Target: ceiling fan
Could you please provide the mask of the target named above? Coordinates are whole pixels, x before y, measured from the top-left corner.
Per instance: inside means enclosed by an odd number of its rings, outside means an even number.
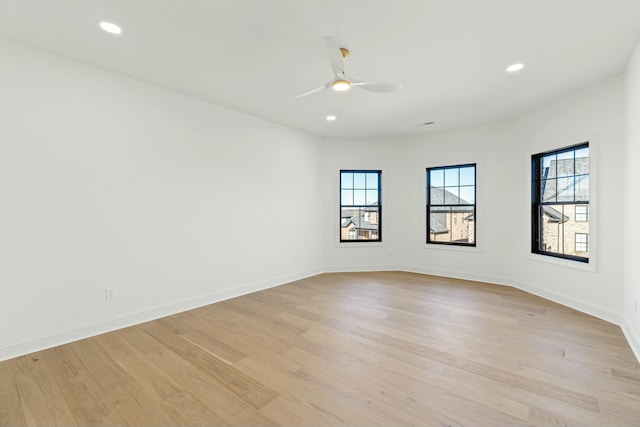
[[[349,55],[349,49],[339,47],[335,40],[330,36],[326,36],[325,41],[327,45],[329,53],[329,61],[335,77],[327,83],[319,87],[296,96],[297,99],[325,89],[331,89],[339,92],[348,90],[353,86],[358,87],[373,92],[392,92],[402,87],[398,84],[388,83],[361,81],[347,76],[344,71],[345,65],[345,61]]]

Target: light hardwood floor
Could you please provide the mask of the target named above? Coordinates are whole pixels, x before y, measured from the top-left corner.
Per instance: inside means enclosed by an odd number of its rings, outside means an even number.
[[[640,426],[640,368],[619,327],[512,288],[408,273],[388,272],[380,273],[326,274],[0,363],[0,426],[66,426],[113,425],[152,426],[190,425],[213,426],[404,426],[627,425]]]

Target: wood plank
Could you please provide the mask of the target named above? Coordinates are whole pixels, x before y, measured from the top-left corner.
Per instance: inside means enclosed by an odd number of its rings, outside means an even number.
[[[11,368],[13,372],[13,380],[15,384],[24,416],[26,425],[45,426],[64,426],[75,425],[75,419],[68,407],[58,384],[49,380],[49,373],[44,361],[52,352],[40,352],[14,359]]]
[[[146,354],[150,361],[186,389],[208,408],[213,412],[214,416],[209,425],[236,425],[241,426],[252,425],[269,426],[274,424],[269,419],[260,415],[255,408],[230,390],[223,384],[218,383],[215,379],[208,375],[203,374],[202,371],[169,349],[163,348]],[[223,423],[217,424],[216,419],[223,419]],[[195,402],[190,405],[198,406],[199,402]],[[189,395],[181,395],[186,399]]]
[[[18,391],[17,385],[15,380],[15,376],[11,370],[11,366],[16,361],[8,361],[9,363],[0,363],[0,426],[17,426],[26,425],[26,420],[22,408],[21,401],[21,397]]]
[[[176,334],[166,327],[172,324],[168,318],[164,325],[147,329],[146,332],[161,342],[177,354],[199,369],[205,374],[222,384],[239,397],[258,409],[272,400],[277,396],[273,391],[262,385],[252,380],[235,369],[229,367],[226,363],[215,357],[201,348],[188,345],[189,343],[182,339]]]

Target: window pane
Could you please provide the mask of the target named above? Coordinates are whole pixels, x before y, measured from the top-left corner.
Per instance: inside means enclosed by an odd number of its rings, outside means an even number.
[[[431,187],[427,189],[427,243],[468,245],[475,246],[475,204],[476,200],[475,193],[475,165],[468,166],[452,166],[428,170],[428,177],[432,179],[430,183]]]
[[[343,208],[341,215],[341,240],[379,240],[379,225],[380,213],[378,208],[367,208],[353,209]]]
[[[578,253],[582,252],[583,253],[588,253],[589,249],[589,234],[583,233],[576,233],[575,236],[575,252]]]
[[[543,206],[541,218],[542,232],[540,243],[540,250],[560,254],[584,257],[588,256],[588,250],[576,251],[576,238],[582,238],[577,236],[589,233],[589,223],[584,205],[565,204],[563,205]]]
[[[575,218],[576,222],[580,222],[589,221],[589,206],[587,205],[577,205],[575,209]]]
[[[435,205],[440,205],[445,204],[444,199],[444,188],[431,188],[431,197],[430,204]]]
[[[353,205],[353,190],[341,190],[341,205]]]
[[[588,142],[577,146],[559,150],[554,153],[532,156],[532,168],[536,175],[533,179],[540,180],[540,185],[534,188],[532,199],[538,203],[533,216],[533,236],[532,249],[534,253],[551,254],[570,259],[588,262],[588,243],[584,240],[588,238],[589,228],[589,216],[588,205],[575,202],[589,202],[589,155]]]
[[[470,244],[474,244],[475,210],[471,207],[461,209],[452,206],[450,207],[431,207],[429,211],[429,242],[447,243]]]
[[[589,201],[589,175],[581,175],[576,177],[576,201]]]
[[[541,208],[542,212],[540,216],[542,224],[541,223],[540,250],[549,252],[560,253],[563,247],[562,240],[562,226],[564,215],[562,212],[562,205],[553,207],[547,206]]]
[[[451,222],[451,207],[431,207],[429,214],[429,240],[433,242],[444,242],[449,243],[452,241],[451,236],[450,222]]]
[[[575,151],[575,174],[589,174],[589,148],[583,148]]]
[[[371,205],[378,204],[378,190],[366,190],[366,205]]]
[[[541,158],[541,168],[540,175],[542,179],[552,178],[555,177],[555,164],[556,156],[554,155],[546,156]],[[553,161],[553,170],[551,170],[551,165]]]
[[[574,175],[574,151],[567,151],[569,152],[559,153],[557,156],[556,163],[557,173],[557,177],[563,177],[570,176]]]
[[[341,175],[341,187],[342,189],[346,189],[353,188],[353,173],[342,172]]]
[[[459,185],[459,169],[457,168],[451,168],[449,169],[445,169],[445,186],[455,186]]]
[[[443,187],[444,185],[444,170],[442,169],[435,169],[437,170],[432,170],[429,172],[430,176],[430,185],[433,187]]]
[[[549,179],[547,180],[541,180],[541,189],[542,197],[541,195],[542,202],[556,202],[556,179]]]
[[[356,226],[358,215],[358,209],[348,208],[341,208],[341,240],[357,240],[357,226]]]
[[[366,188],[369,189],[378,189],[378,174],[376,173],[368,173],[366,176]]]
[[[558,194],[557,195],[557,202],[564,201],[562,202],[574,201],[574,177],[570,177],[568,178],[558,178],[557,183],[558,188],[557,189]]]
[[[460,187],[460,192],[459,196],[461,200],[461,203],[468,204],[475,204],[475,186],[462,186],[464,187]]]
[[[460,185],[475,185],[475,167],[463,167],[465,168],[460,168]]]
[[[445,187],[444,192],[444,204],[450,205],[459,204],[459,187]]]
[[[380,222],[381,216],[379,194],[380,190],[379,185],[380,171],[341,171],[341,181],[340,234],[340,241],[381,241],[381,227]]]

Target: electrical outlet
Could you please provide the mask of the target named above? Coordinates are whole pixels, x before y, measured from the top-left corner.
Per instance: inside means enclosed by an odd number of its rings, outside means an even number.
[[[105,300],[114,300],[116,297],[116,288],[114,287],[108,287],[106,288],[105,289]]]

